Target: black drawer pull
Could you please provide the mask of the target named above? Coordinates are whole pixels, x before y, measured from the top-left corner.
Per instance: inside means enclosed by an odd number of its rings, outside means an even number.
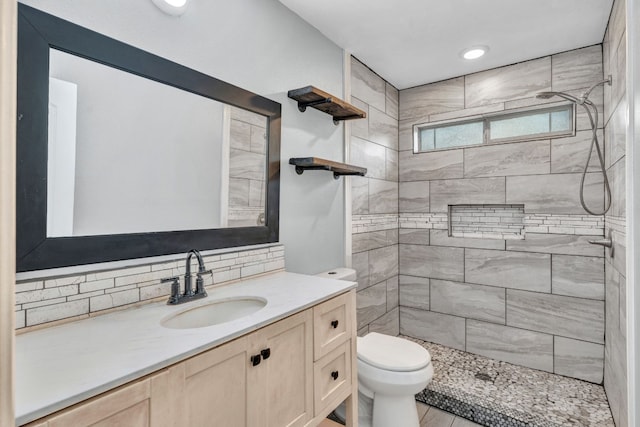
[[[262,349],[260,353],[263,359],[263,360],[267,360],[270,356],[271,355],[271,351],[270,348],[266,348],[268,349]]]
[[[331,325],[335,330],[338,326],[339,322],[338,320],[334,320],[332,322],[331,320]]]
[[[330,373],[332,374],[331,375],[334,381],[338,379],[339,375],[339,371],[334,371]]]
[[[261,362],[261,355],[258,354],[258,355],[251,356],[250,360],[252,364],[252,366],[256,366],[260,364]]]

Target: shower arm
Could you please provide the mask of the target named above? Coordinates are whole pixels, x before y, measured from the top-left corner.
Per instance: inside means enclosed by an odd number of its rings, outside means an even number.
[[[590,94],[596,87],[600,85],[607,84],[610,86],[612,85],[612,76],[608,75],[607,79],[605,79],[594,84],[584,92],[580,98],[582,102],[586,102]]]

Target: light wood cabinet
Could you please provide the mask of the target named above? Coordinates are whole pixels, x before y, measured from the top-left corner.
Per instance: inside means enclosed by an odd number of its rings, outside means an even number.
[[[155,427],[290,427],[317,426],[343,400],[348,399],[348,414],[355,414],[346,425],[356,427],[357,411],[356,405],[357,385],[355,378],[355,340],[353,323],[355,291],[351,291],[314,307],[305,310],[139,380],[98,396],[28,425],[28,427],[92,426]],[[338,320],[338,327],[331,326],[334,320]]]
[[[168,371],[163,371],[152,376],[123,386],[111,391],[95,397],[45,419],[27,425],[30,427],[62,427],[77,426],[114,427],[118,426],[127,427],[148,427],[153,425],[152,420],[159,418],[153,413],[154,407],[151,400],[167,394],[162,385],[162,378],[167,375]],[[160,380],[159,384],[153,380]]]
[[[261,364],[250,367],[247,375],[249,387],[248,395],[250,403],[247,426],[264,427],[291,427],[304,426],[313,416],[313,344],[312,313],[310,309],[259,330],[249,336],[252,356],[261,355]]]
[[[248,385],[247,378],[247,372],[250,368],[247,336],[236,340],[194,357],[180,364],[184,369],[184,385],[178,385],[178,389],[184,390],[177,398],[183,408],[182,415],[183,425],[196,427],[201,426],[214,426],[243,427],[247,426],[248,397],[247,392]]]

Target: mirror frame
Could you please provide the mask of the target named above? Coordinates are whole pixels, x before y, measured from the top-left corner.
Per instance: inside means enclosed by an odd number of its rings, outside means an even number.
[[[20,272],[181,253],[185,253],[191,249],[208,250],[277,242],[279,237],[279,209],[281,104],[189,68],[20,3],[18,7],[17,168],[17,209],[16,270]],[[125,234],[48,238],[46,233],[47,215],[47,186],[49,55],[50,47],[124,71],[259,114],[266,117],[268,140],[267,147],[266,224],[262,226]]]

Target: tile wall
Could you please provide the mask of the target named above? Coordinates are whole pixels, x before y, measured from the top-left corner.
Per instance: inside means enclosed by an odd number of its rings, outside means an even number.
[[[398,281],[398,243],[399,239],[398,220],[398,91],[392,86],[356,59],[352,57],[351,68],[352,104],[367,112],[367,119],[351,121],[350,163],[368,168],[367,177],[351,177],[352,195],[352,264],[358,273],[357,310],[357,322],[360,335],[373,331],[395,335],[399,334]]]
[[[113,270],[94,271],[87,273],[63,276],[54,276],[32,280],[18,281],[16,285],[16,329],[39,325],[64,319],[86,317],[106,310],[144,302],[170,294],[170,283],[161,283],[161,279],[174,276],[185,276],[185,260],[163,262]],[[231,251],[203,257],[207,269],[213,269],[213,274],[205,277],[205,286],[232,281],[282,269],[284,268],[284,247],[280,244],[262,248]],[[180,286],[184,286],[182,277]]]
[[[254,226],[259,224],[259,217],[264,218],[265,206],[265,183],[266,173],[264,160],[266,151],[266,121],[264,116],[234,107],[229,107],[230,113],[229,194],[229,208],[227,226],[233,227]]]
[[[626,249],[625,170],[626,120],[628,108],[626,93],[626,7],[625,0],[615,0],[613,9],[603,43],[604,75],[612,74],[612,86],[605,86],[604,99],[604,112],[606,143],[606,164],[612,192],[612,207],[605,217],[606,231],[612,230],[614,246],[614,258],[608,250],[605,264],[606,314],[606,326],[604,384],[614,419],[618,427],[628,425],[627,408],[626,329],[627,325],[626,310]]]
[[[580,173],[587,157],[591,134],[589,121],[583,111],[577,110],[577,132],[576,136],[413,154],[412,125],[554,102],[559,99],[537,100],[534,95],[540,91],[564,91],[577,95],[604,77],[602,44],[580,49],[400,91],[399,100],[399,278],[400,330],[402,334],[513,363],[598,383],[602,382],[605,351],[605,254],[602,247],[590,245],[587,240],[604,235],[604,218],[587,216],[579,202]],[[449,237],[446,222],[449,205],[524,205],[524,239]],[[603,180],[593,159],[587,176],[585,200],[595,210],[603,207]],[[602,113],[603,92],[601,86],[591,94]]]

